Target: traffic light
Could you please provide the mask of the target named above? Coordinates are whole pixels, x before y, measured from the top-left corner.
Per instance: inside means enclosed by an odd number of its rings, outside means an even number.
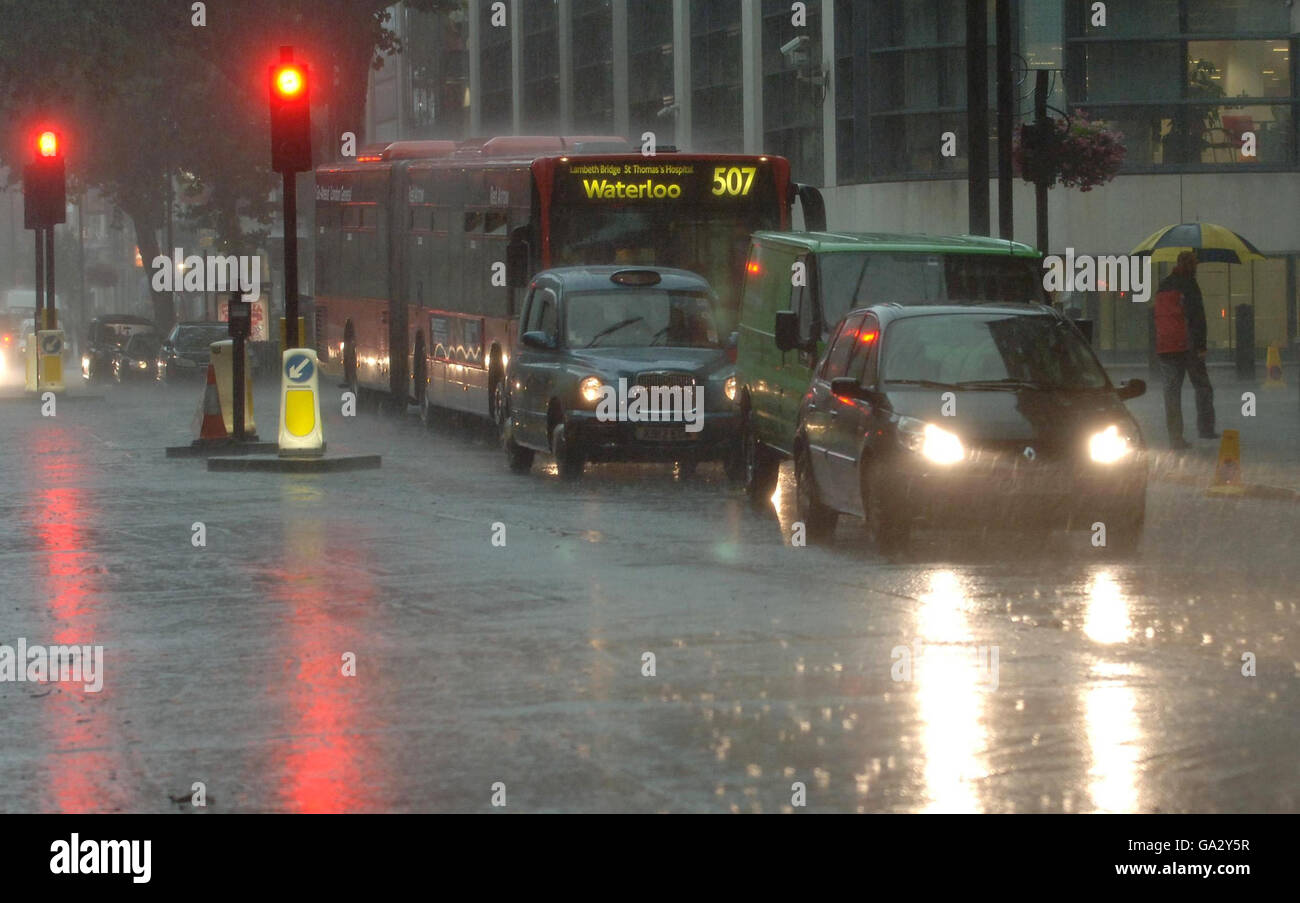
[[[49,228],[66,221],[66,175],[65,162],[57,133],[50,130],[43,130],[36,136],[34,160],[25,166],[23,174],[24,208],[24,224],[27,229]]]
[[[269,86],[271,121],[272,169],[283,174],[312,170],[311,138],[308,70],[306,65],[292,61],[292,48],[281,47],[281,61],[269,67]]]

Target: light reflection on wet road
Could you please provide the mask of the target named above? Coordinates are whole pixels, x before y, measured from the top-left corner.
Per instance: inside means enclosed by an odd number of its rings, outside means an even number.
[[[866,550],[861,526],[847,519],[825,547],[790,547],[793,495],[787,468],[771,510],[756,513],[713,467],[684,482],[665,467],[596,467],[577,485],[562,484],[541,460],[530,477],[514,477],[482,439],[426,433],[415,419],[325,416],[330,450],[384,453],[382,471],[312,477],[207,473],[199,462],[164,460],[162,446],[186,442],[194,392],[108,389],[104,404],[65,405],[52,421],[13,403],[1,408],[0,644],[82,642],[105,645],[105,690],[0,682],[0,811],[180,811],[194,781],[205,782],[211,811],[488,811],[494,781],[506,783],[510,811],[788,811],[795,781],[807,786],[808,811],[1293,811],[1300,803],[1296,537],[1300,505],[1207,500],[1185,485],[1152,484],[1144,556],[1133,564],[1101,561],[1084,535],[927,534],[915,562],[891,565]],[[274,398],[258,396],[261,420],[273,423]],[[1245,652],[1257,656],[1258,677],[1240,675]],[[191,545],[193,523],[206,525],[207,548]],[[505,524],[506,547],[491,544],[495,522]],[[356,653],[356,677],[344,676],[344,653]],[[655,677],[642,676],[644,653],[655,654]]]

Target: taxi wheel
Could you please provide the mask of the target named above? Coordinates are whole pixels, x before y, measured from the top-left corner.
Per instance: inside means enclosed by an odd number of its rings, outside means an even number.
[[[799,518],[803,523],[810,539],[821,540],[833,535],[838,519],[838,512],[826,506],[821,500],[812,469],[810,452],[806,444],[800,444],[795,457],[796,505]]]
[[[749,409],[747,405],[742,415],[742,427],[741,431],[743,480],[745,489],[752,501],[759,504],[769,498],[775,488],[779,475],[779,460],[761,444],[756,434]]]
[[[552,434],[552,448],[556,461],[558,474],[562,480],[575,480],[582,476],[584,465],[584,461],[579,450],[571,448],[566,436],[565,424],[561,422],[556,425]]]
[[[879,464],[864,463],[861,480],[862,504],[868,533],[878,552],[888,558],[900,557],[907,554],[911,546],[911,523],[905,512],[891,501],[887,493],[883,470]]]
[[[490,406],[489,415],[495,427],[498,438],[504,436],[506,415],[508,410],[507,384],[498,361],[494,359],[489,374],[489,402]]]

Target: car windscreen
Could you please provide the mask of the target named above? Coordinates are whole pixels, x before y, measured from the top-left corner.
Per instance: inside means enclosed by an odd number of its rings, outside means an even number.
[[[107,321],[99,324],[96,331],[92,337],[93,343],[111,345],[123,348],[134,334],[155,333],[155,327],[149,324]]]
[[[924,315],[899,319],[888,327],[883,345],[880,377],[885,383],[914,382],[980,386],[1027,383],[1046,388],[1091,389],[1104,387],[1109,383],[1098,361],[1072,325],[1054,316],[984,312]]]
[[[573,292],[565,296],[565,338],[569,348],[662,346],[671,347],[720,347],[719,334],[713,314],[713,299],[708,293],[670,291],[661,289],[640,288],[612,291]]]
[[[174,342],[175,349],[180,352],[198,352],[208,350],[210,344],[229,338],[229,329],[224,325],[219,326],[187,327],[179,327]]]
[[[884,303],[915,304],[936,304],[973,302],[1040,303],[1045,300],[1039,282],[1035,260],[1001,255],[949,253],[880,252],[827,252],[818,257],[824,323],[834,324],[850,310]]]
[[[160,337],[155,333],[141,333],[130,337],[124,348],[124,354],[138,358],[153,357],[160,348]]]

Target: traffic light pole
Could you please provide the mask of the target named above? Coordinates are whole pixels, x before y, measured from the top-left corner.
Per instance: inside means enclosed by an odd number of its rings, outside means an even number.
[[[35,244],[35,307],[33,327],[33,333],[44,328],[45,271],[44,254],[45,248],[44,227],[34,228]],[[35,341],[34,335],[31,341]]]
[[[45,234],[45,261],[46,269],[45,290],[47,295],[46,312],[46,323],[40,328],[49,329],[57,329],[57,316],[55,286],[54,227],[46,227]]]
[[[284,172],[283,177],[284,258],[285,284],[284,289],[286,346],[290,348],[300,347],[298,303],[298,264],[297,249],[296,172]]]

